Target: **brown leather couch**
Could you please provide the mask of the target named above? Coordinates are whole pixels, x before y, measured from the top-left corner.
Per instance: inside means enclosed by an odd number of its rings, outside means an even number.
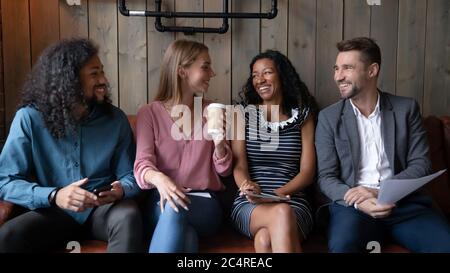
[[[214,236],[200,239],[200,252],[205,253],[249,253],[254,252],[253,241],[233,230],[229,222],[228,214],[236,189],[236,187],[231,176],[223,180],[228,189],[220,196],[225,209],[224,225],[221,231]],[[425,119],[424,123],[428,136],[430,147],[430,156],[435,171],[450,167],[450,117],[447,116],[439,118],[431,116]],[[440,211],[450,220],[450,174],[447,172],[426,185],[426,189],[433,198],[436,206],[436,209]],[[303,248],[305,252],[327,252],[327,242],[326,233],[323,228],[316,228],[309,237],[303,244]],[[8,202],[0,201],[0,226],[8,220],[18,215],[20,211],[16,206]],[[81,252],[92,253],[106,251],[106,242],[95,240],[87,240],[82,242],[81,247]],[[392,244],[382,247],[382,252],[408,252],[407,250],[397,245]],[[135,116],[129,116],[129,120],[134,132],[135,124]]]

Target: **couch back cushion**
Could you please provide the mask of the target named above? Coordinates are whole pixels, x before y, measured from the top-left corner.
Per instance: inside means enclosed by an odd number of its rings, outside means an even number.
[[[450,144],[450,119],[448,120],[447,129],[447,135],[444,134],[444,124],[438,117],[430,116],[424,120],[424,126],[427,132],[428,140],[430,149],[429,154],[432,163],[433,171],[437,171],[443,169],[448,168],[448,153],[445,152],[449,149],[445,144],[446,142],[448,147]],[[426,189],[440,208],[446,215],[450,215],[450,192],[449,173],[447,172],[426,185]]]

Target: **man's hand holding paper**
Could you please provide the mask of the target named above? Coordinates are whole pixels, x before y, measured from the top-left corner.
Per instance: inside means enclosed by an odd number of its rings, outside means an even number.
[[[444,173],[447,169],[444,169],[433,174],[426,176],[414,179],[388,179],[382,182],[380,186],[377,203],[380,204],[394,204],[401,199],[434,179]]]

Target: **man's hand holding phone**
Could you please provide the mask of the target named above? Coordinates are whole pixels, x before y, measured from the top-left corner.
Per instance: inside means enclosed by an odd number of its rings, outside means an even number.
[[[115,181],[111,184],[103,187],[98,188],[93,191],[98,197],[98,206],[99,206],[113,202],[120,200],[123,198],[124,192],[120,182],[119,181]]]
[[[98,197],[94,194],[80,187],[88,183],[89,178],[85,178],[78,181],[72,183],[62,188],[56,193],[55,200],[56,205],[61,208],[77,212],[83,212],[86,208],[91,208],[98,205]]]
[[[95,195],[99,196],[100,193],[106,191],[110,191],[112,189],[112,185],[107,185],[105,186],[99,187],[94,189],[93,192]]]

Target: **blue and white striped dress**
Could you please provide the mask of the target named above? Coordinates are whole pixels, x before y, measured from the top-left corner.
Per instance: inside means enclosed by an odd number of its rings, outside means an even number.
[[[250,109],[247,106],[245,116],[245,135],[248,167],[251,180],[259,184],[262,192],[273,194],[273,190],[281,187],[287,183],[299,173],[302,147],[301,136],[301,127],[303,123],[307,118],[309,114],[309,108],[301,109],[293,109],[291,118],[285,121],[279,122],[267,122],[264,117],[261,110],[254,107]],[[304,238],[306,238],[313,226],[313,219],[311,207],[304,193],[299,192],[291,196],[291,200],[287,202],[293,208],[297,218],[297,224]],[[231,217],[235,227],[242,233],[252,238],[250,231],[250,217],[253,210],[257,205],[250,203],[245,197],[237,195],[232,207],[231,213]]]

